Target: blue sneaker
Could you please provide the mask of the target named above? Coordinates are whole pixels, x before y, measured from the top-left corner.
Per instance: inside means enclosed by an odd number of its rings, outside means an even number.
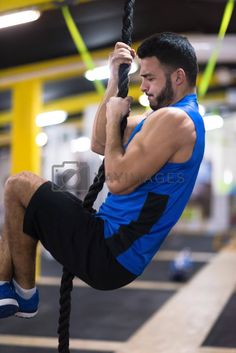
[[[17,312],[15,312],[15,316],[23,318],[30,318],[34,317],[38,313],[39,295],[38,289],[36,289],[36,291],[34,295],[29,299],[24,299],[21,297],[15,292],[15,297],[19,305],[19,308]]]
[[[13,315],[17,313],[19,308],[19,304],[18,303],[15,295],[15,291],[13,285],[10,283],[8,282],[0,286],[0,318],[5,318]]]

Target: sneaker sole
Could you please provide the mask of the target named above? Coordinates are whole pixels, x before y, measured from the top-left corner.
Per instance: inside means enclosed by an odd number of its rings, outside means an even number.
[[[29,313],[17,311],[15,314],[16,317],[28,319],[32,318],[36,316],[38,312],[38,310],[32,313]]]
[[[16,300],[8,298],[9,299],[1,299],[0,302],[0,318],[7,318],[7,317],[15,315],[18,311],[19,310],[19,306]]]

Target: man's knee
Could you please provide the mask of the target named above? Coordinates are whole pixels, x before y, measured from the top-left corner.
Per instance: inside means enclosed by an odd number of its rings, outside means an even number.
[[[27,181],[31,178],[32,173],[30,172],[25,171],[18,173],[7,178],[4,188],[5,188],[5,191],[9,192],[14,191],[15,188],[19,186],[19,184],[21,184]]]
[[[46,180],[35,174],[27,171],[24,171],[9,177],[6,182],[5,185],[4,192],[5,190],[5,198],[6,200],[10,199],[10,200],[14,199],[20,201],[24,207],[27,207],[29,201],[33,195],[40,185],[47,181]]]
[[[12,192],[15,188],[15,186],[18,182],[18,174],[8,177],[5,183],[4,188],[5,194],[9,194],[12,193]]]

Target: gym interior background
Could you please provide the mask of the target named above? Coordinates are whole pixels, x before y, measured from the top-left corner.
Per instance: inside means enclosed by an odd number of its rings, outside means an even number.
[[[184,213],[159,253],[137,283],[114,293],[102,293],[88,288],[79,281],[75,281],[71,336],[71,349],[79,352],[90,353],[102,352],[165,353],[197,352],[202,353],[236,353],[235,327],[236,323],[235,267],[236,263],[235,234],[236,220],[236,166],[235,161],[236,127],[236,12],[234,1],[214,0],[135,0],[133,46],[137,47],[141,40],[155,32],[172,31],[186,35],[196,50],[200,68],[198,88],[204,78],[204,72],[213,52],[217,58],[207,92],[200,95],[199,100],[207,129],[205,155],[194,192]],[[30,170],[58,183],[78,196],[83,198],[96,173],[102,159],[90,151],[91,129],[95,112],[107,82],[106,75],[100,77],[99,88],[91,79],[87,71],[92,66],[99,68],[107,65],[107,59],[116,41],[120,40],[124,0],[70,0],[66,1],[30,0],[0,1],[0,230],[3,224],[3,185],[9,175],[24,170]],[[41,310],[37,318],[32,321],[19,322],[12,318],[0,322],[0,352],[31,352],[55,352],[56,343],[57,303],[59,280],[61,269],[45,250],[41,249],[37,274],[42,297]],[[1,15],[24,10],[36,10],[37,20],[21,25],[1,28]],[[91,59],[86,58],[79,53],[67,27],[61,10],[67,5],[82,39]],[[147,109],[139,87],[138,62],[130,75],[130,95],[134,97],[134,115]],[[222,19],[227,4],[233,9],[225,36],[218,36]],[[178,261],[186,264],[190,260],[191,266],[178,277],[173,275],[173,267]],[[107,191],[105,186],[94,206],[99,207]],[[68,178],[67,170],[78,170],[78,162],[80,173]],[[50,112],[50,116],[41,114]]]

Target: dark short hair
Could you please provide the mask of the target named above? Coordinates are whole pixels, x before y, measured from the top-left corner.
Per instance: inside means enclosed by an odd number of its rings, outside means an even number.
[[[198,72],[198,67],[196,55],[195,51],[193,47],[190,43],[187,38],[178,34],[170,32],[165,32],[161,33],[157,33],[146,39],[142,42],[137,51],[139,58],[142,59],[149,57],[155,56],[160,62],[162,64],[172,69],[182,68],[185,71],[188,82],[190,86],[195,86]]]

